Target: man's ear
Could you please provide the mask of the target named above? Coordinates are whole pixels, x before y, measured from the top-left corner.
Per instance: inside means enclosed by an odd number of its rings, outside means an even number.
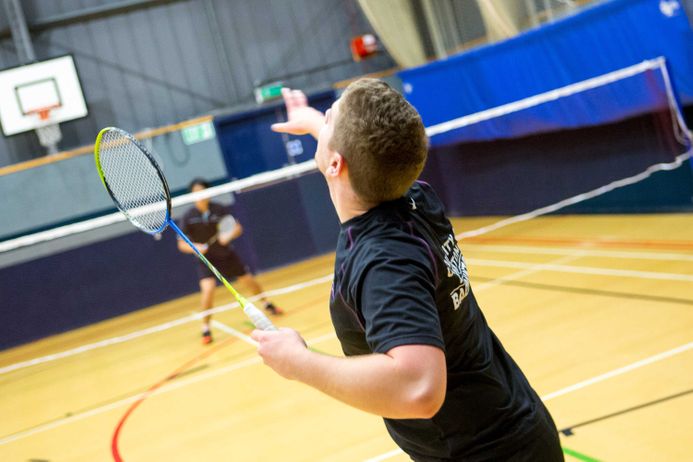
[[[326,173],[331,176],[339,176],[344,168],[346,167],[345,161],[342,155],[337,152],[333,152],[330,158],[328,166],[326,170]]]

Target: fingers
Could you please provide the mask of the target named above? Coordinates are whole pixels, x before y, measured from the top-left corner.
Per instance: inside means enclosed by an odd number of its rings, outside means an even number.
[[[263,335],[267,332],[264,331],[259,329],[256,329],[252,331],[250,335],[252,339],[259,343],[267,336]]]
[[[284,122],[286,123],[276,123],[271,125],[271,130],[276,132],[283,133],[291,133],[291,125],[292,124]]]
[[[286,105],[288,110],[301,107],[307,106],[307,98],[304,93],[300,90],[293,90],[284,86],[281,91],[283,99]]]

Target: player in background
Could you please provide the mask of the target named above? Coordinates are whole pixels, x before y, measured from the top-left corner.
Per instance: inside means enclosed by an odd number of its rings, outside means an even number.
[[[225,234],[219,232],[219,223],[230,214],[226,207],[206,198],[196,201],[194,206],[187,211],[181,219],[179,226],[183,232],[187,235],[197,248],[230,282],[237,280],[246,288],[251,295],[260,295],[264,291],[248,268],[233,249],[231,242],[242,235],[243,229],[240,223],[236,222],[231,231]],[[201,295],[201,311],[206,311],[213,307],[214,291],[218,281],[214,275],[205,264],[196,259],[196,270],[199,280]],[[211,318],[211,313],[203,317],[202,332],[202,344],[210,344],[213,340],[210,326]],[[196,192],[201,191],[209,187],[208,181],[197,178],[190,183],[190,192]],[[275,315],[281,314],[282,310],[265,298],[261,297],[264,307],[270,314]],[[191,254],[195,253],[183,240],[178,239],[178,248],[182,253]]]

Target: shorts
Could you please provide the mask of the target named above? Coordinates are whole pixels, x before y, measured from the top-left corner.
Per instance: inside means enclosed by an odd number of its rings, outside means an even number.
[[[231,282],[239,277],[250,273],[249,269],[235,253],[231,253],[223,258],[209,258],[210,263],[228,280]],[[196,270],[199,280],[216,277],[212,271],[201,261],[199,261]]]

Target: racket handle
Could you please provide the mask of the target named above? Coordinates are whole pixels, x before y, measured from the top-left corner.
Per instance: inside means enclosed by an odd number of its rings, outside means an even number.
[[[261,330],[277,330],[277,329],[266,315],[251,303],[247,302],[243,309],[244,312],[256,327]]]

